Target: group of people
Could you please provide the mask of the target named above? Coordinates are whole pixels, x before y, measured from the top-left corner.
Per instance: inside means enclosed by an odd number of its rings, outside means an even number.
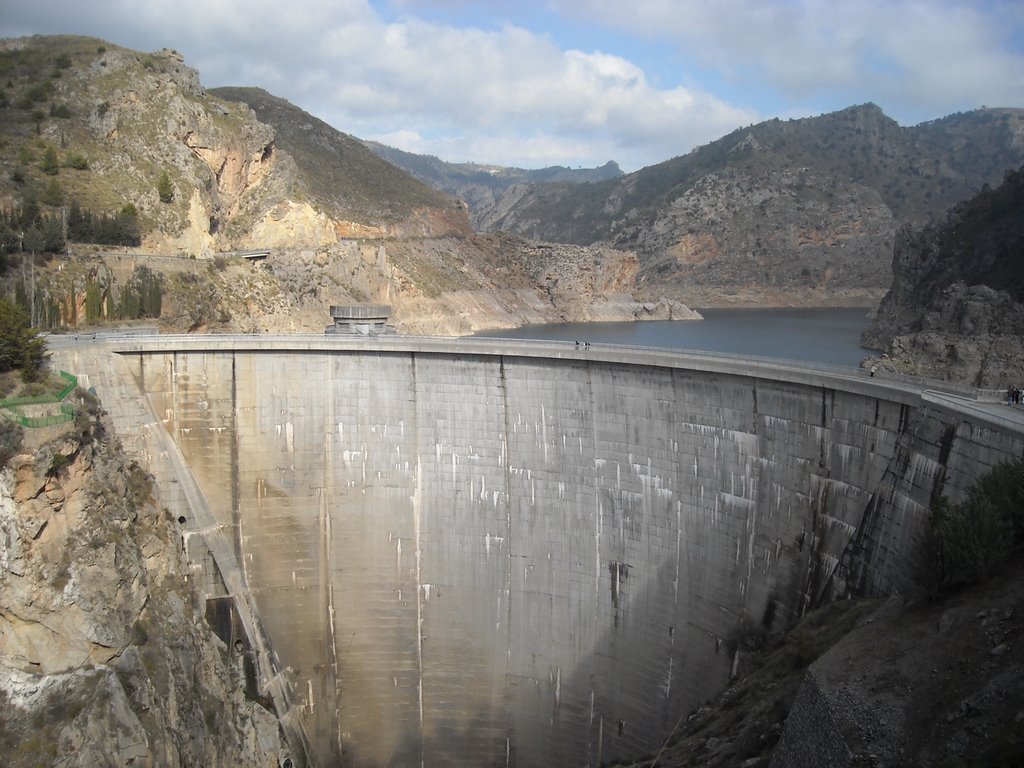
[[[1007,405],[1013,405],[1020,404],[1023,391],[1021,388],[1012,385],[1008,387],[1007,394]]]

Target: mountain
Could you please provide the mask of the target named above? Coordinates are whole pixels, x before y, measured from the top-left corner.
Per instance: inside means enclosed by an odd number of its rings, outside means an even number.
[[[903,226],[897,235],[894,249],[892,286],[883,299],[870,327],[864,333],[864,343],[887,353],[876,364],[893,371],[959,381],[976,386],[994,388],[1024,385],[1024,168],[1006,173],[1003,183],[993,190],[986,185],[978,195],[954,208],[945,223],[918,229]]]
[[[375,142],[366,141],[366,145],[377,155],[430,185],[463,201],[469,206],[470,220],[475,229],[497,231],[491,224],[532,185],[556,183],[577,184],[603,181],[619,178],[624,174],[613,160],[598,168],[575,169],[559,166],[531,170],[473,163],[449,163],[436,157],[410,153]]]
[[[254,88],[204,89],[196,72],[173,49],[144,54],[91,38],[58,36],[0,41],[0,242],[6,253],[5,289],[33,307],[33,319],[49,328],[136,317],[142,286],[159,285],[163,302],[146,316],[177,330],[322,331],[329,305],[365,302],[390,303],[399,330],[452,334],[532,323],[687,316],[684,305],[874,305],[890,286],[893,240],[900,225],[940,221],[948,208],[1024,162],[1024,110],[983,109],[904,129],[870,104],[804,120],[773,120],[741,129],[690,153],[624,176],[613,162],[599,169],[526,171],[471,164],[458,165],[368,146],[280,98]],[[71,232],[70,260],[36,264],[19,256],[22,251],[54,250],[38,230],[46,225]],[[377,152],[413,167],[421,177],[462,192],[462,201],[378,157]],[[262,267],[229,256],[248,249],[271,252]],[[92,230],[111,223],[120,238],[97,238]],[[82,236],[83,217],[97,225]]]
[[[417,210],[449,211],[453,219],[462,219],[463,213],[450,197],[421,182],[392,164],[381,159],[356,138],[335,129],[284,100],[257,88],[223,87],[207,90],[208,94],[228,102],[242,103],[251,108],[260,122],[273,128],[276,146],[294,159],[298,172],[296,181],[304,196],[319,210],[339,215],[352,211],[358,211],[369,217],[402,218]],[[465,223],[452,221],[457,228]]]
[[[0,69],[6,82],[1,135],[7,144],[1,155],[0,195],[15,200],[38,192],[53,180],[59,185],[63,199],[96,209],[132,203],[141,216],[147,246],[165,253],[178,248],[200,257],[211,251],[260,246],[264,228],[288,219],[327,217],[343,235],[346,229],[399,233],[426,212],[439,219],[452,219],[455,231],[468,232],[468,225],[458,203],[376,158],[358,143],[308,116],[300,123],[275,129],[260,121],[250,107],[221,99],[205,91],[196,72],[172,49],[146,54],[81,37],[38,37],[4,41],[0,51]],[[40,168],[42,156],[53,149],[62,167],[52,174]],[[158,193],[157,178],[167,173],[170,193],[163,201]],[[262,102],[282,110],[282,102],[264,94]]]
[[[910,128],[901,127],[872,103],[813,118],[784,121],[776,119],[743,128],[687,154],[616,179],[586,184],[550,183],[523,190],[512,205],[488,221],[487,230],[501,229],[542,240],[588,244],[603,241],[639,254],[641,290],[650,295],[667,294],[695,306],[714,304],[860,300],[869,305],[889,287],[892,238],[900,223],[920,225],[941,219],[949,207],[977,192],[985,184],[997,184],[1006,170],[1024,163],[1024,109],[985,109],[955,115]]]
[[[372,302],[393,305],[392,321],[401,330],[448,334],[531,323],[683,316],[686,310],[669,302],[636,300],[636,255],[605,246],[543,245],[512,236],[474,234],[464,204],[376,156],[361,142],[270,93],[250,88],[207,89],[177,51],[137,52],[88,37],[38,36],[0,41],[0,237],[3,289],[31,308],[33,322],[48,329],[137,318],[158,320],[167,330],[323,331],[332,305]],[[253,263],[231,254],[256,250],[270,253],[265,263]],[[61,251],[59,259],[23,255]]]

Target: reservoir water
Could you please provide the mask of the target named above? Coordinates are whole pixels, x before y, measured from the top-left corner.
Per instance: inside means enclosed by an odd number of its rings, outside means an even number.
[[[868,308],[837,308],[785,309],[711,309],[699,310],[705,319],[694,321],[658,321],[579,323],[528,326],[515,329],[480,331],[476,336],[560,340],[697,350],[740,355],[789,359],[831,365],[856,367],[871,351],[860,346],[860,335],[869,323]]]

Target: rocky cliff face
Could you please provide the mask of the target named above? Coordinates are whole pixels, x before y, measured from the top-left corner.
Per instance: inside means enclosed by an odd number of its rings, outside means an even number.
[[[92,403],[93,419],[81,414],[71,429],[40,447],[14,455],[0,473],[0,634],[0,746],[5,766],[113,766],[140,765],[276,766],[285,755],[276,716],[245,694],[244,656],[220,641],[204,622],[201,601],[189,584],[177,524],[161,510],[149,477],[127,459],[106,431]]]
[[[653,292],[662,291],[699,301],[698,297],[721,295],[714,303],[724,303],[727,294],[835,294],[834,303],[870,303],[877,294],[879,276],[887,272],[894,225],[891,211],[873,189],[846,180],[821,175],[806,167],[753,174],[732,168],[705,176],[647,221],[622,231],[621,237],[634,240],[637,251],[644,256],[644,288]]]
[[[32,284],[23,274],[5,274],[10,290],[40,295],[58,326],[111,318],[133,267],[144,267],[162,275],[166,313],[159,319],[168,330],[242,330],[323,331],[330,305],[373,301],[393,304],[400,329],[452,333],[531,322],[667,316],[670,307],[657,296],[637,298],[635,254],[602,248],[532,246],[517,238],[473,237],[466,206],[377,157],[362,143],[271,94],[253,88],[202,89],[198,74],[170,49],[146,55],[89,38],[36,37],[0,43],[0,72],[9,78],[16,101],[0,104],[0,137],[8,142],[0,153],[0,201],[20,206],[28,189],[45,187],[51,180],[39,167],[37,129],[45,145],[88,162],[85,167],[56,174],[64,200],[104,215],[128,203],[138,209],[143,228],[143,247],[115,255],[108,250],[72,242],[69,258],[40,269]],[[64,117],[50,116],[36,126],[22,97],[45,89]],[[247,271],[221,254],[247,249],[270,249],[273,255],[262,267]],[[173,192],[161,199],[156,180],[166,172]],[[99,292],[101,309],[89,309],[87,297]],[[60,215],[54,205],[41,206],[45,215]],[[50,77],[58,58],[66,64]],[[604,172],[619,175],[613,163]]]
[[[980,110],[909,128],[900,127],[871,103],[816,118],[786,121],[772,120],[744,128],[682,156],[614,180],[584,185],[544,184],[510,190],[499,208],[489,209],[485,224],[542,240],[588,244],[602,241],[636,252],[640,260],[639,279],[646,291],[667,295],[695,306],[737,303],[874,303],[887,289],[892,238],[901,222],[919,225],[942,218],[948,207],[976,193],[985,183],[996,184],[1006,169],[1024,163],[1024,109]]]
[[[986,188],[981,194],[954,210],[944,225],[921,230],[901,229],[896,240],[893,259],[893,285],[880,304],[876,317],[864,336],[864,343],[886,353],[880,364],[893,370],[968,383],[983,387],[1020,386],[1024,379],[1024,172],[1008,171],[1003,184],[995,190]]]

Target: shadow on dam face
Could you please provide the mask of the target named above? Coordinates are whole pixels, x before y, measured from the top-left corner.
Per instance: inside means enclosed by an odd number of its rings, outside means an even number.
[[[317,765],[591,765],[657,751],[682,716],[726,685],[734,658],[730,639],[743,623],[782,629],[824,594],[889,590],[901,579],[901,564],[933,493],[961,488],[978,466],[1021,450],[1021,437],[961,426],[869,383],[844,390],[833,382],[611,361],[355,349],[334,351],[150,351],[124,357],[233,542],[248,590],[289,686]]]

